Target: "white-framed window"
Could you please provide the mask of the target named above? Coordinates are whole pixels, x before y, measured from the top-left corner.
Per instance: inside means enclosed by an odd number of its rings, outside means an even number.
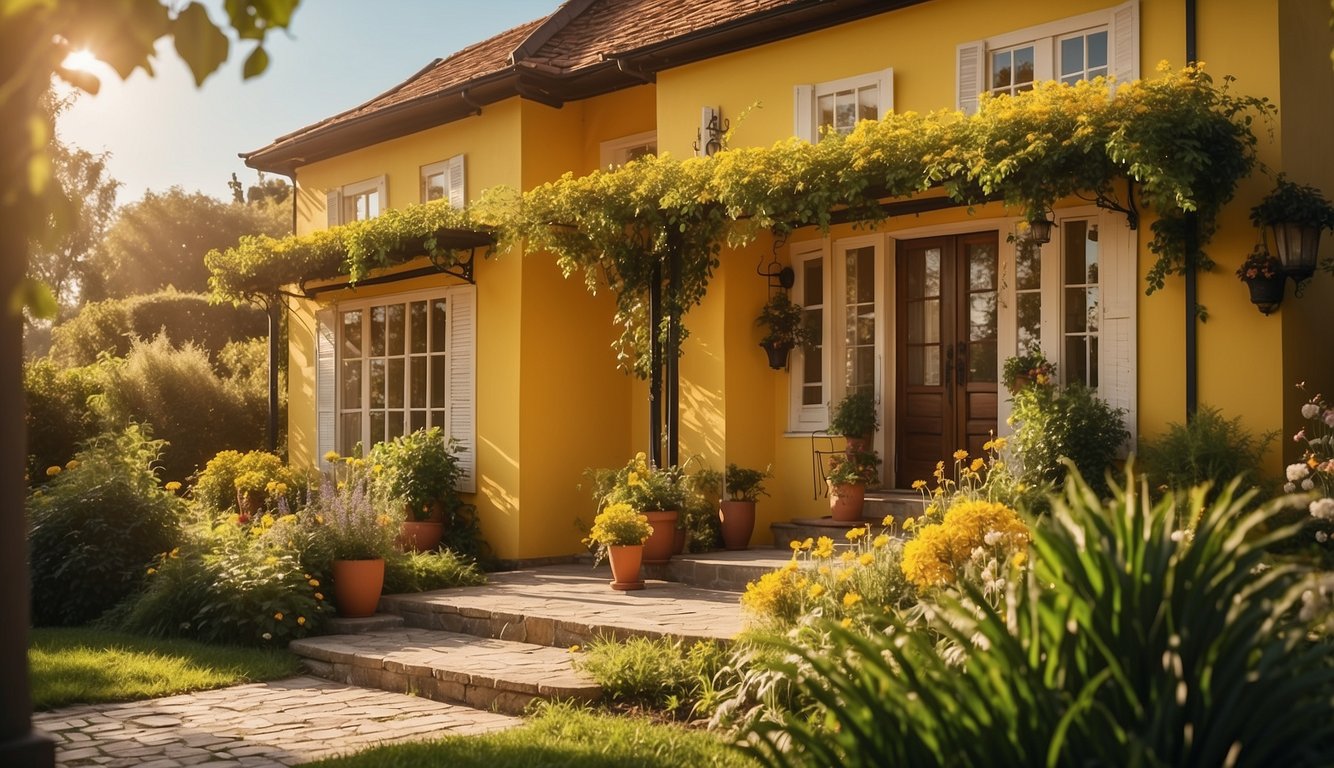
[[[1138,0],[1120,5],[960,45],[957,51],[957,108],[969,114],[976,112],[980,93],[1013,94],[1031,89],[1036,82],[1057,79],[1069,83],[1105,75],[1113,75],[1122,83],[1139,77],[1139,29]]]
[[[448,199],[450,206],[457,209],[463,208],[466,202],[465,193],[465,172],[464,155],[460,154],[445,160],[423,166],[420,170],[420,199],[423,203],[441,199]]]
[[[377,177],[345,185],[327,192],[327,224],[333,226],[376,217],[387,207],[387,178],[382,175]]]
[[[419,429],[438,426],[458,442],[464,475],[460,490],[475,492],[475,287],[467,284],[339,303],[318,313],[317,362],[317,447],[321,456],[331,449],[346,456]]]
[[[648,155],[655,155],[657,151],[656,130],[629,135],[602,142],[600,146],[600,167],[605,169],[611,166],[622,165],[635,159]]]
[[[893,68],[883,70],[823,83],[798,85],[794,86],[794,136],[813,142],[827,131],[849,134],[860,120],[876,120],[893,111]]]
[[[886,285],[884,236],[868,235],[832,241],[816,241],[793,245],[790,253],[796,278],[792,299],[803,308],[809,325],[818,329],[818,345],[797,353],[789,377],[790,398],[789,431],[796,432],[827,429],[830,404],[853,392],[865,389],[880,401],[886,339],[885,328]]]
[[[1088,207],[1056,210],[1052,241],[1039,247],[1016,242],[1011,261],[1001,269],[1014,277],[1003,281],[1006,295],[1001,316],[1001,360],[1037,347],[1055,364],[1062,384],[1081,383],[1095,389],[1104,400],[1127,411],[1126,423],[1133,435],[1137,416],[1136,311],[1137,289],[1135,235],[1119,214]]]

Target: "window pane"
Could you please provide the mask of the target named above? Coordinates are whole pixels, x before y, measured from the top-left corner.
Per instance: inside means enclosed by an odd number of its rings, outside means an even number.
[[[387,318],[388,354],[394,356],[400,356],[404,354],[406,329],[405,322],[405,307],[401,304],[392,304],[387,307]]]
[[[424,408],[427,404],[427,358],[413,358],[409,376],[411,381],[409,403],[410,407],[417,408]]]
[[[968,345],[969,382],[982,382],[993,383],[997,381],[997,359],[996,354],[997,346],[992,340],[983,342],[973,342]]]
[[[837,130],[841,133],[845,134],[851,131],[851,127],[855,124],[857,111],[857,99],[854,91],[843,91],[836,94],[835,118]]]
[[[1090,333],[1097,333],[1099,330],[1099,288],[1095,287],[1091,287],[1086,289],[1087,312],[1086,316],[1087,320],[1087,328]]]
[[[1087,329],[1087,289],[1080,287],[1065,289],[1065,329],[1067,333],[1084,333]]]
[[[1089,356],[1088,379],[1088,386],[1095,388],[1099,386],[1098,368],[1099,352],[1099,336],[1089,336]]]
[[[803,382],[810,384],[819,384],[822,379],[822,349],[817,348],[805,350],[803,356]]]
[[[1012,65],[1012,56],[1009,51],[993,54],[992,62],[992,89],[1007,88],[1011,85]]]
[[[992,289],[996,288],[996,281],[998,265],[995,249],[988,245],[974,245],[967,246],[969,289],[973,291]]]
[[[431,360],[430,407],[443,407],[445,403],[445,358],[432,356]]]
[[[866,86],[858,90],[858,100],[859,104],[858,115],[858,119],[863,120],[877,120],[880,116],[878,86]]]
[[[341,408],[346,410],[362,408],[362,381],[361,376],[363,363],[359,360],[344,360],[342,364],[342,397]]]
[[[1065,370],[1065,379],[1067,384],[1075,382],[1089,384],[1087,376],[1088,369],[1087,360],[1087,336],[1071,336],[1066,339],[1064,364]]]
[[[997,325],[997,294],[993,292],[984,292],[971,295],[969,299],[969,341],[978,341],[995,337]]]
[[[386,401],[386,376],[384,360],[371,360],[369,380],[370,387],[369,404],[371,408],[384,408]]]
[[[822,405],[822,399],[823,387],[818,385],[809,385],[803,386],[802,393],[802,405]]]
[[[361,440],[361,413],[345,413],[340,418],[340,433],[337,451],[344,456],[350,456],[355,455],[357,445]]]
[[[438,426],[443,428],[447,427],[445,417],[445,410],[433,410],[429,412],[429,426],[433,427]]]
[[[1060,75],[1082,74],[1085,69],[1084,54],[1084,40],[1082,36],[1063,39],[1060,43]]]
[[[369,443],[366,448],[385,441],[385,415],[383,411],[373,411],[370,415],[370,428]]]
[[[803,285],[803,304],[807,306],[823,304],[823,268],[821,258],[804,260],[802,269]]]
[[[386,348],[385,329],[386,322],[386,308],[382,306],[371,307],[370,316],[370,354],[376,356],[384,356]]]
[[[343,356],[349,358],[356,358],[361,357],[362,343],[362,313],[358,310],[342,313],[343,323]]]
[[[1038,292],[1019,294],[1017,298],[1017,351],[1025,351],[1038,343],[1040,338],[1041,297]]]
[[[442,298],[432,301],[431,308],[431,328],[430,351],[435,352],[445,352],[446,330],[446,303]]]
[[[389,408],[402,408],[404,404],[404,359],[389,359],[387,392]]]
[[[1031,83],[1034,79],[1034,47],[1030,46],[1014,50],[1013,79],[1015,84]]]
[[[391,440],[400,437],[404,434],[404,428],[405,412],[400,410],[394,411],[392,410],[388,412],[386,419],[386,440]]]
[[[1031,243],[1027,243],[1016,251],[1016,286],[1018,290],[1036,290],[1041,288],[1041,278],[1040,247]]]
[[[835,98],[832,94],[820,96],[817,100],[818,128],[822,128],[834,125]]]
[[[410,352],[415,353],[425,353],[427,349],[427,302],[412,302],[409,309],[410,321]]]
[[[410,427],[413,432],[427,428],[427,412],[423,410],[413,410],[410,416]]]
[[[1087,40],[1087,67],[1091,70],[1095,68],[1105,68],[1108,64],[1108,34],[1105,30],[1088,35]]]
[[[859,303],[864,304],[874,303],[875,285],[875,277],[874,248],[869,246],[849,252],[850,270],[855,270],[855,291],[850,291],[854,300]],[[854,277],[850,273],[850,280]]]
[[[424,178],[425,192],[424,197],[425,201],[430,201],[444,198],[446,188],[445,173],[432,173]]]

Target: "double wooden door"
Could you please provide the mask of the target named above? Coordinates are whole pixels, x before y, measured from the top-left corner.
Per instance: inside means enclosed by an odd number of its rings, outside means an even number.
[[[998,382],[997,335],[999,269],[997,232],[971,234],[900,241],[897,247],[896,272],[897,318],[896,327],[896,485],[907,488],[915,479],[930,480],[939,460],[951,467],[955,450],[966,449],[972,458],[982,454],[982,446],[997,428]]]

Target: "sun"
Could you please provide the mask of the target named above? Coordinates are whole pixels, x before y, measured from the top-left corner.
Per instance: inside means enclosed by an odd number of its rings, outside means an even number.
[[[85,49],[70,51],[61,64],[65,69],[86,72],[91,72],[101,63],[91,50]]]

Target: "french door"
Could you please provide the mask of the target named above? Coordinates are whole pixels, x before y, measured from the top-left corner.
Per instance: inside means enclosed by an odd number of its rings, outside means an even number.
[[[907,488],[916,479],[930,480],[939,460],[951,466],[953,452],[962,448],[975,458],[997,427],[997,390],[998,236],[995,231],[971,234],[898,241],[896,264],[896,451],[895,484]]]

